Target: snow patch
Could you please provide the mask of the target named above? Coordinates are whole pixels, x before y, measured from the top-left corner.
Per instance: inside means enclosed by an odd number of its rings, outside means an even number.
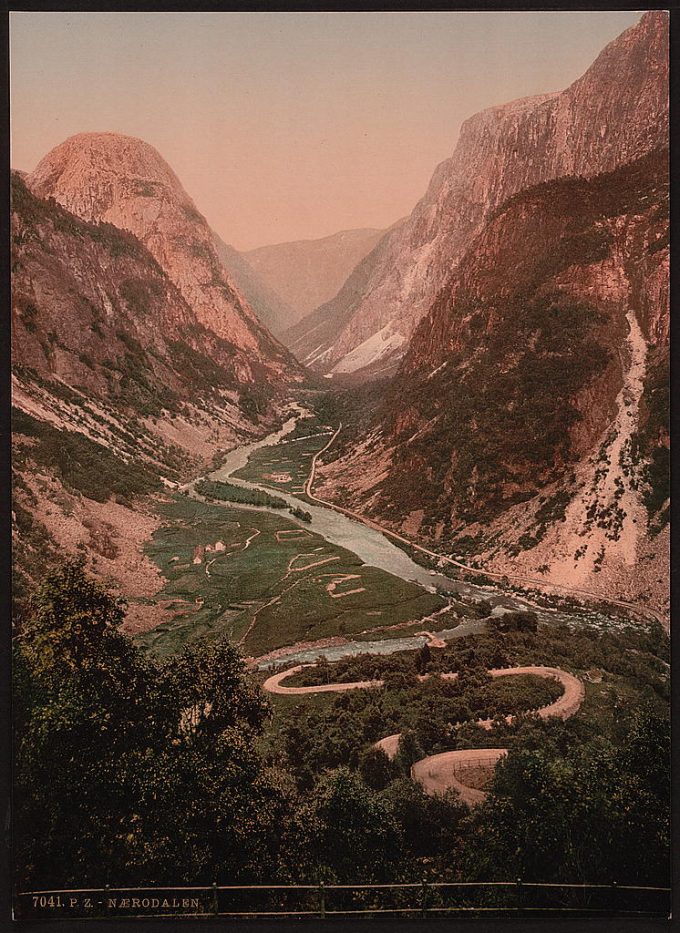
[[[333,369],[331,373],[350,373],[363,368],[379,360],[398,349],[405,343],[406,339],[404,335],[398,332],[391,332],[391,325],[389,324],[360,344],[340,360]]]

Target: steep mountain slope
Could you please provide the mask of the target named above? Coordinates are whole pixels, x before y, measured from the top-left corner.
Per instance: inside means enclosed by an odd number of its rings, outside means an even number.
[[[87,133],[73,136],[47,154],[28,178],[29,187],[40,197],[52,198],[78,216],[89,221],[104,221],[131,232],[144,244],[178,289],[200,323],[234,346],[232,368],[240,382],[284,381],[301,378],[300,368],[289,354],[260,323],[248,303],[229,278],[217,255],[212,232],[169,166],[153,148],[141,140],[112,133]]]
[[[259,277],[283,297],[292,311],[286,322],[286,327],[291,327],[312,311],[335,295],[353,269],[373,248],[384,234],[384,230],[367,228],[343,231],[324,238],[290,242],[261,247],[244,253],[245,258]]]
[[[592,176],[629,162],[666,141],[668,114],[668,15],[654,10],[607,46],[584,75],[563,92],[516,101],[480,112],[463,123],[455,153],[436,169],[427,192],[406,222],[389,233],[334,299],[309,320],[309,329],[296,331],[295,342],[289,341],[299,358],[323,372],[341,373],[384,368],[404,353],[411,334],[488,215],[514,193],[537,183],[566,175]]]
[[[45,201],[32,194],[18,175],[12,175],[12,266],[13,538],[17,599],[55,557],[83,547],[98,575],[112,578],[131,601],[131,623],[147,626],[153,619],[142,601],[161,586],[156,567],[140,553],[141,544],[158,522],[148,499],[210,461],[214,454],[271,426],[281,405],[271,393],[241,382],[233,365],[235,347],[200,323],[188,303],[145,247],[131,234],[109,224],[84,222],[53,201]]]
[[[239,383],[229,371],[234,348],[198,322],[195,314],[152,256],[134,236],[109,224],[95,224],[82,221],[62,207],[34,196],[16,174],[12,178],[13,279],[12,284],[12,363],[29,367],[42,377],[76,385],[110,402],[134,405],[137,415],[175,409],[179,395],[188,398],[199,382],[185,362],[186,355],[193,355],[214,372],[215,384],[239,390]],[[218,359],[225,367],[223,371],[210,357]]]
[[[279,334],[286,329],[290,320],[294,318],[295,312],[281,297],[252,267],[242,253],[224,242],[217,234],[213,233],[214,244],[219,259],[240,294],[244,296],[262,323],[274,334]]]
[[[328,349],[338,337],[356,307],[369,287],[376,268],[383,266],[390,249],[391,239],[389,234],[380,239],[378,243],[373,249],[353,270],[336,296],[330,301],[322,305],[286,331],[283,337],[286,344],[297,357],[305,360],[306,365],[323,370],[323,362],[329,353]],[[389,358],[389,352],[378,353],[372,359],[380,360],[385,357]],[[407,223],[403,219],[390,230],[396,231]]]
[[[338,450],[338,460],[322,469],[326,493],[337,496],[341,486],[350,491],[350,501],[410,532],[459,553],[469,550],[491,569],[540,572],[546,580],[647,599],[662,609],[667,602],[668,437],[667,406],[669,308],[668,277],[668,151],[657,150],[627,166],[591,179],[567,178],[535,186],[509,199],[489,220],[419,326],[369,436],[360,446],[350,437]]]

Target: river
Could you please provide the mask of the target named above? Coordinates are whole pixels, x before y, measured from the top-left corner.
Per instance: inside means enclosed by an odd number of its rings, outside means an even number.
[[[430,591],[437,590],[478,601],[487,600],[496,614],[505,611],[530,610],[553,622],[563,614],[550,610],[542,610],[520,596],[503,592],[494,586],[482,586],[460,581],[421,566],[377,530],[330,508],[314,505],[278,488],[275,493],[292,507],[303,509],[312,516],[311,527],[291,515],[286,518],[302,527],[310,527],[329,542],[353,552],[366,564],[383,570],[406,581],[418,584]],[[251,455],[259,449],[277,444],[294,430],[299,420],[310,413],[296,403],[291,408],[291,414],[280,429],[255,442],[235,448],[228,454],[220,467],[207,475],[209,480],[231,483],[244,488],[272,493],[270,488],[235,477],[234,473],[246,466]],[[304,648],[286,655],[285,661],[312,661],[321,655],[331,660],[363,652],[381,654],[420,647],[428,640],[424,635],[374,641],[359,641],[313,649]],[[481,630],[483,626],[476,622],[433,633],[444,640]],[[207,477],[200,477],[179,488],[195,495],[195,485]],[[280,511],[265,507],[247,506],[281,515]]]

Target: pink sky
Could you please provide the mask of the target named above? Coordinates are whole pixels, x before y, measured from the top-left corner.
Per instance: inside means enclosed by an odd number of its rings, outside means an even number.
[[[435,165],[452,153],[462,120],[485,107],[523,96],[563,89],[583,73],[604,46],[640,18],[641,12],[363,13],[10,13],[12,167],[31,171],[45,153],[72,134],[89,131],[113,131],[140,137],[157,147],[216,231],[240,250],[290,240],[319,237],[354,227],[385,227],[409,213],[426,188]]]

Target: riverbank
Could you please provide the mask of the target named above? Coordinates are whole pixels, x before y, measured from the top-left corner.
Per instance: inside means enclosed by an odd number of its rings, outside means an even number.
[[[157,653],[172,653],[196,637],[226,637],[241,646],[250,663],[260,669],[278,661],[305,663],[323,657],[330,661],[362,653],[382,655],[448,641],[486,629],[478,613],[495,616],[511,611],[531,611],[545,624],[585,621],[609,629],[626,623],[597,612],[539,604],[531,593],[520,594],[489,584],[463,582],[431,568],[433,560],[454,565],[458,563],[415,544],[366,518],[314,497],[315,465],[341,429],[329,433],[303,405],[293,403],[282,426],[261,439],[232,449],[218,468],[179,487],[177,501],[164,511],[172,526],[159,528],[147,552],[154,556],[167,582],[158,597],[173,615],[141,640]],[[279,508],[206,499],[196,490],[206,480],[264,495],[265,504],[275,487]],[[242,542],[239,535],[214,551],[224,520],[248,531]],[[272,472],[279,463],[289,464],[295,450],[294,479]],[[421,565],[411,555],[423,551],[431,567]],[[287,509],[304,510],[312,521],[305,521]],[[303,487],[294,486],[305,471],[307,478]],[[291,485],[302,490],[303,499],[290,491]],[[191,501],[201,507],[192,511]],[[256,478],[244,479],[244,472]]]

